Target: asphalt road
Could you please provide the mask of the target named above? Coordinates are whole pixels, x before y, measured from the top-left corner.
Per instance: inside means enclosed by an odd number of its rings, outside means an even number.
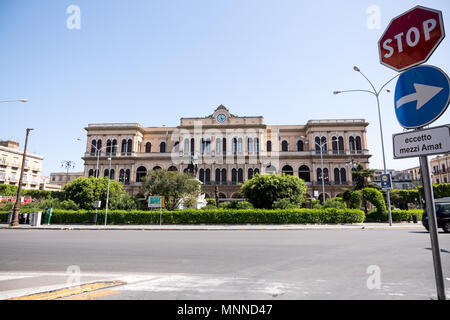
[[[74,299],[434,299],[436,294],[429,234],[422,229],[385,229],[369,230],[361,230],[209,231],[133,231],[21,230],[0,230],[0,299],[4,299],[72,285],[79,279],[83,282],[123,280],[123,285],[69,297]],[[450,234],[439,233],[439,237],[446,289],[450,297]]]

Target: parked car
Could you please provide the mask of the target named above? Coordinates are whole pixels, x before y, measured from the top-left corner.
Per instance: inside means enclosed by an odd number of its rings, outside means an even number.
[[[435,209],[436,213],[437,225],[438,228],[443,228],[444,232],[449,233],[450,231],[450,197],[445,198],[435,199]],[[428,216],[425,209],[422,218],[422,223],[427,230],[429,230],[428,217]]]

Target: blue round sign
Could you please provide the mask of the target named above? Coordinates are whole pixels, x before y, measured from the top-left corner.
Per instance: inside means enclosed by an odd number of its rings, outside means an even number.
[[[429,124],[439,118],[445,112],[450,101],[450,81],[447,75],[440,69],[434,66],[427,65],[423,65],[408,70],[402,73],[399,77],[395,89],[394,106],[396,115],[399,122],[403,127],[409,129],[422,127]]]

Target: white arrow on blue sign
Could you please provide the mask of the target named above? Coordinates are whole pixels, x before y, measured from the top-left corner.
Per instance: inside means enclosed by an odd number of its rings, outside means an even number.
[[[405,128],[409,129],[422,127],[429,124],[439,118],[446,109],[450,101],[450,81],[447,75],[437,67],[428,65],[423,65],[408,70],[404,72],[399,76],[395,90],[395,113],[400,124]]]

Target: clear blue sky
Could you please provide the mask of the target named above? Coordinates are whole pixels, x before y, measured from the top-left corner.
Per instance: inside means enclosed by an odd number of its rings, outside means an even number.
[[[364,118],[369,122],[368,137],[371,168],[382,168],[382,161],[376,101],[370,94],[359,93],[334,96],[332,92],[338,89],[368,89],[368,83],[351,68],[356,65],[379,87],[396,73],[379,64],[377,42],[391,19],[419,3],[415,1],[397,0],[308,1],[292,0],[145,0],[107,0],[0,0],[0,99],[29,98],[29,103],[3,103],[0,139],[12,139],[24,143],[25,128],[35,128],[30,137],[29,151],[45,156],[43,174],[61,170],[61,160],[76,161],[76,170],[82,170],[85,143],[76,142],[76,138],[86,139],[85,126],[90,123],[105,122],[138,122],[145,126],[178,126],[180,117],[206,116],[222,103],[233,113],[239,115],[263,115],[267,124],[302,124],[311,119],[334,118]],[[403,131],[395,118],[392,94],[385,93],[381,100],[387,164],[389,168],[400,169],[418,165],[418,159],[392,160],[392,134]],[[450,40],[448,35],[428,62],[450,73]],[[71,30],[66,27],[67,7],[73,4],[81,8],[81,30]],[[446,27],[450,31],[450,1],[446,0],[420,1],[423,6],[442,10]],[[371,5],[380,6],[380,29],[369,29],[366,22],[371,16],[366,10]],[[448,110],[435,124],[450,123]]]

